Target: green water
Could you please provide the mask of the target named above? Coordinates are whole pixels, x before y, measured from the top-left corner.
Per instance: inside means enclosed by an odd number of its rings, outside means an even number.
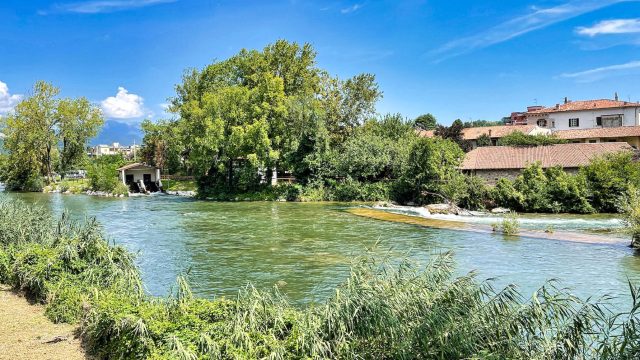
[[[247,202],[229,203],[204,202],[168,196],[159,196],[116,199],[77,195],[13,194],[9,196],[44,205],[57,212],[67,209],[76,217],[97,217],[112,240],[140,253],[138,259],[148,291],[156,295],[165,295],[174,283],[177,275],[189,271],[195,294],[207,297],[233,295],[249,282],[262,289],[285,281],[284,291],[296,303],[322,301],[346,278],[351,261],[365,250],[376,245],[375,253],[400,258],[408,254],[419,261],[424,261],[435,252],[454,250],[460,273],[477,269],[480,278],[497,277],[496,286],[517,283],[526,296],[550,279],[557,279],[579,296],[611,294],[619,297],[615,302],[619,305],[627,302],[627,278],[640,286],[640,258],[625,246],[589,244],[521,238],[507,238],[493,234],[482,234],[425,228],[358,217],[343,211],[351,205],[343,204]],[[609,217],[554,217],[531,218],[543,228],[546,221],[561,225],[565,228],[583,230],[615,227],[616,220]]]

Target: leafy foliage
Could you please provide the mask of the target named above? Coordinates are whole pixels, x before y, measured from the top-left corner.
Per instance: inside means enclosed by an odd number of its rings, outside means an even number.
[[[419,129],[424,130],[435,130],[435,129],[437,125],[437,121],[434,115],[433,115],[429,113],[418,116],[414,121],[414,126]]]
[[[122,166],[126,163],[122,155],[106,155],[96,158],[91,164],[87,173],[90,185],[93,190],[98,191],[112,192],[120,194],[124,191],[120,185],[124,185],[119,178],[118,168]]]
[[[520,131],[515,131],[503,137],[498,140],[498,146],[541,146],[559,144],[567,143],[568,141],[564,139],[560,139],[552,135],[533,135],[525,134]]]
[[[86,158],[86,143],[95,135],[104,122],[99,109],[85,98],[69,99],[58,99],[59,89],[43,81],[39,81],[34,85],[33,94],[18,103],[14,112],[2,119],[4,123],[1,127],[6,136],[3,147],[7,153],[0,172],[0,180],[6,182],[9,189],[17,190],[38,191],[43,187],[42,177],[46,177],[47,184],[52,181],[54,170],[64,172],[83,163]]]

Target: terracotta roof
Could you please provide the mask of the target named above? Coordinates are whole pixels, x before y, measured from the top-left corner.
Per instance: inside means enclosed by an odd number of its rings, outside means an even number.
[[[155,169],[155,167],[142,163],[133,163],[121,167],[117,169],[119,171],[128,170],[136,168],[151,169]]]
[[[620,126],[622,127],[602,128],[596,128],[573,130],[562,130],[554,131],[554,133],[558,138],[565,139],[575,139],[598,138],[610,138],[633,137],[640,137],[640,126]]]
[[[573,101],[557,105],[557,107],[551,107],[543,108],[539,110],[529,111],[528,114],[553,113],[557,112],[574,111],[611,108],[634,107],[640,107],[640,103],[636,102],[630,102],[605,99],[599,99],[597,100]]]
[[[466,170],[522,169],[531,164],[540,161],[543,167],[561,166],[565,168],[577,168],[588,164],[592,159],[605,154],[634,149],[629,144],[620,142],[614,143],[595,143],[561,144],[545,146],[527,147],[490,146],[477,148],[466,154],[461,169]]]
[[[475,127],[469,128],[465,128],[462,130],[463,140],[475,140],[484,134],[490,135],[491,138],[500,138],[517,131],[527,134],[531,133],[538,125],[505,125],[503,126]],[[417,133],[424,137],[434,137],[435,134],[434,130],[422,130]]]

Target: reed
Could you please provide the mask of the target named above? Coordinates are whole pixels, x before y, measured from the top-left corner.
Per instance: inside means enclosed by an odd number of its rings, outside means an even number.
[[[0,206],[0,231],[0,257],[0,278],[46,305],[48,316],[55,321],[78,322],[88,347],[100,358],[154,359],[538,359],[633,359],[640,355],[640,291],[630,283],[632,306],[628,312],[615,314],[608,309],[606,299],[595,301],[578,299],[552,281],[545,284],[529,298],[524,298],[515,285],[496,290],[491,280],[480,281],[474,273],[456,277],[452,253],[435,254],[425,266],[408,259],[400,262],[363,256],[354,263],[350,275],[325,302],[302,308],[292,306],[277,287],[269,291],[261,291],[251,286],[242,289],[235,298],[203,299],[194,297],[185,277],[179,277],[174,289],[166,298],[153,297],[143,293],[134,259],[125,249],[108,243],[96,221],[74,222],[66,214],[56,220],[45,210],[15,202],[1,201]]]

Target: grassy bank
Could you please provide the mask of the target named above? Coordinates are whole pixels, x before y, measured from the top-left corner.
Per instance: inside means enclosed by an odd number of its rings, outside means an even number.
[[[631,312],[613,316],[604,304],[581,301],[548,283],[529,299],[524,299],[514,286],[495,290],[489,282],[478,281],[472,274],[456,278],[451,254],[434,256],[429,264],[421,266],[408,261],[390,263],[365,257],[355,262],[349,277],[326,302],[303,308],[291,306],[276,288],[265,293],[248,286],[234,298],[202,299],[193,296],[185,279],[179,277],[173,292],[165,297],[151,297],[142,291],[139,274],[132,257],[125,249],[108,243],[96,222],[77,223],[64,216],[57,220],[46,210],[13,201],[0,202],[0,281],[26,292],[33,299],[46,305],[46,315],[55,322],[78,323],[88,347],[101,358],[193,359],[246,359],[265,358],[274,359],[347,358],[382,359],[531,358],[578,359],[589,358],[632,359],[640,352],[640,334],[637,330],[639,302]],[[635,300],[640,292],[632,287]]]

